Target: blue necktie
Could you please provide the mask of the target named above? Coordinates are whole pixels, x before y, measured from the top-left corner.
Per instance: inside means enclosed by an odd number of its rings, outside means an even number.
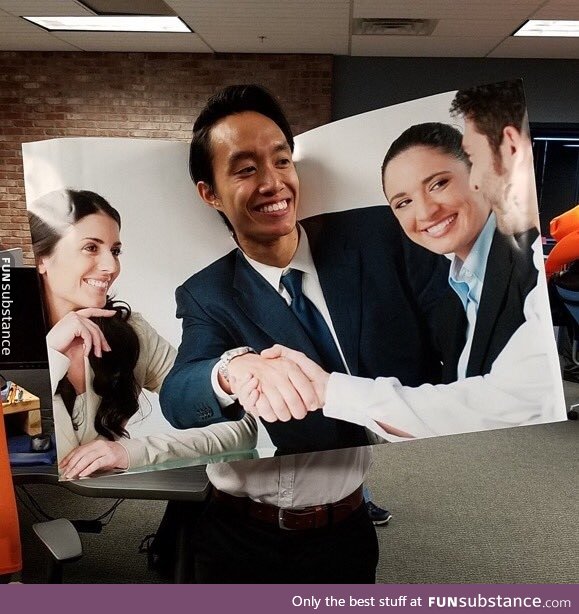
[[[295,269],[291,270],[281,277],[281,282],[291,297],[290,308],[295,314],[318,353],[323,363],[322,367],[329,372],[345,372],[344,365],[335,342],[323,317],[313,303],[302,292],[302,271]]]

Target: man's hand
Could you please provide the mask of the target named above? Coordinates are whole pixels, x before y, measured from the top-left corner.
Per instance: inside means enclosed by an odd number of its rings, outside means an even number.
[[[228,367],[230,383],[232,393],[238,395],[242,392],[241,404],[247,412],[268,422],[282,421],[286,422],[293,418],[304,419],[308,411],[312,411],[320,407],[320,402],[312,383],[295,362],[280,357],[269,359],[253,354],[246,354],[232,360]]]
[[[84,347],[84,355],[88,356],[92,350],[97,357],[101,357],[103,351],[110,351],[111,349],[101,330],[90,318],[95,317],[113,317],[117,311],[94,308],[86,308],[70,312],[54,325],[47,335],[47,346],[61,353],[65,354],[75,343],[82,343]]]
[[[301,371],[306,375],[313,385],[321,407],[325,406],[327,386],[330,375],[322,368],[304,354],[281,345],[277,344],[269,348],[262,351],[261,356],[271,360],[274,359],[284,358],[293,362],[300,367]],[[257,378],[252,378],[242,384],[237,396],[244,407],[251,407],[264,404],[264,400],[260,394]],[[375,422],[388,433],[399,437],[410,438],[414,438],[414,436],[391,425],[377,421]]]
[[[376,423],[387,433],[399,437],[412,439],[416,438],[412,434],[408,433],[397,428],[392,426],[392,425],[375,420]]]
[[[75,479],[81,477],[86,477],[97,471],[109,471],[115,469],[127,470],[129,462],[128,453],[123,446],[117,442],[97,439],[89,443],[81,445],[68,454],[58,465],[65,479]]]
[[[286,419],[288,410],[292,418],[302,419],[307,415],[307,411],[315,411],[324,405],[325,391],[329,375],[315,363],[302,353],[290,349],[280,345],[276,345],[263,351],[260,357],[253,356],[253,358],[267,359],[266,364],[280,366],[288,370],[290,384],[298,380],[299,386],[294,386],[293,392],[297,392],[302,404],[294,397],[283,396],[284,405],[280,405],[280,400],[277,394],[280,390],[274,390],[254,372],[248,372],[243,375],[243,379],[237,379],[235,392],[241,404],[247,412],[257,417],[261,417],[268,422]],[[288,391],[283,387],[283,395]],[[308,395],[309,402],[303,395]]]
[[[261,356],[268,359],[283,358],[295,363],[310,381],[313,385],[321,407],[325,404],[327,384],[329,379],[329,374],[321,367],[301,352],[291,349],[277,343],[271,348],[262,351]]]

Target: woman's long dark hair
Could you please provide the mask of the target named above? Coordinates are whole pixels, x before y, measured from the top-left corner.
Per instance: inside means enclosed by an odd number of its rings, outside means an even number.
[[[101,359],[90,353],[89,360],[94,373],[93,390],[102,398],[95,416],[95,430],[109,441],[128,436],[125,426],[129,418],[137,412],[140,390],[134,378],[134,371],[139,355],[139,339],[128,321],[132,312],[127,304],[108,297],[104,308],[115,310],[116,314],[109,318],[91,318],[101,330],[111,348],[111,352],[104,352]],[[104,198],[93,192],[67,189],[49,193],[37,200],[30,206],[29,217],[33,248],[36,260],[51,255],[66,229],[90,214],[101,213],[109,216],[121,227],[120,214]],[[66,375],[58,385],[57,389],[71,418],[75,431],[80,426],[73,410],[77,395]]]

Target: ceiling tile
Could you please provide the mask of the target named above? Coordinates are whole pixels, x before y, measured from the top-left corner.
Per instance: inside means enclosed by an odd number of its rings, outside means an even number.
[[[29,16],[80,16],[93,15],[94,13],[73,0],[0,0],[0,9],[15,16],[20,16],[24,15]]]
[[[579,19],[579,0],[423,0],[251,0],[164,0],[195,31],[196,35],[133,33],[128,34],[48,32],[19,18],[23,14],[54,15],[58,14],[87,15],[90,11],[74,0],[0,0],[0,50],[22,50],[73,49],[77,46],[90,51],[144,51],[206,53],[215,52],[262,53],[312,53],[352,55],[483,57],[576,57],[577,39],[551,39],[547,42],[533,38],[512,40],[509,35],[528,18],[554,19]],[[380,36],[355,36],[350,40],[350,12],[356,17],[427,18],[440,20],[430,37]]]
[[[197,35],[188,33],[145,33],[91,32],[58,32],[57,36],[61,40],[71,44],[85,51],[144,52],[178,52],[201,53],[211,53],[212,51]]]
[[[49,35],[45,37],[31,36],[20,33],[4,33],[0,39],[0,50],[5,51],[78,51],[78,48],[68,43],[59,40]]]
[[[505,58],[522,58],[579,59],[579,42],[577,38],[548,38],[526,37],[510,37],[490,53],[488,57]]]
[[[498,20],[506,18],[525,18],[543,4],[544,0],[482,0],[466,2],[462,0],[407,0],[354,0],[353,17],[423,18],[436,18],[441,19],[467,17],[471,19],[488,19],[491,15]]]
[[[315,3],[308,0],[290,0],[273,4],[270,0],[214,0],[209,3],[204,0],[168,0],[168,4],[217,52],[288,53],[324,53],[347,54],[349,37],[349,2],[342,0],[319,0]]]
[[[361,56],[426,57],[484,57],[496,44],[496,38],[474,37],[428,37],[406,36],[352,36],[352,56]]]
[[[445,19],[440,21],[433,32],[432,36],[445,36],[460,37],[473,36],[496,37],[498,42],[504,37],[511,35],[525,20],[513,19],[504,19],[499,21],[493,20],[483,20],[459,18]]]
[[[551,0],[538,10],[532,17],[534,19],[552,19],[575,20],[579,20],[579,2],[576,0]]]

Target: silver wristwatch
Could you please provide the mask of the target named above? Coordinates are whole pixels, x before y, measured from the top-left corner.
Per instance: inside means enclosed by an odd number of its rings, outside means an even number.
[[[220,358],[218,369],[219,374],[229,383],[229,364],[234,358],[250,353],[256,354],[257,352],[252,348],[248,346],[244,346],[236,348],[227,351],[222,354]]]

